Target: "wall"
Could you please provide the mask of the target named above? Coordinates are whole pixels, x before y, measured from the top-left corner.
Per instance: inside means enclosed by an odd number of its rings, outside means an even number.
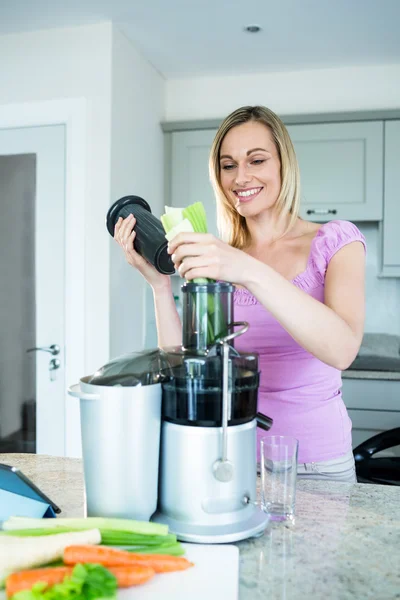
[[[379,109],[400,108],[400,64],[383,66],[343,68],[292,72],[214,77],[204,77],[168,80],[166,90],[166,121],[192,120],[221,118],[239,106],[251,104],[264,104],[281,115]]]
[[[158,217],[163,211],[163,171],[164,167],[163,136],[160,123],[164,118],[165,83],[162,77],[135,49],[132,45],[117,29],[113,27],[112,50],[112,129],[111,152],[111,203],[123,196],[131,194],[141,196],[150,204],[153,213]],[[110,254],[110,353],[112,357],[128,352],[144,349],[146,325],[153,320],[153,308],[152,297],[148,303],[145,296],[148,286],[140,274],[127,264],[122,249],[110,238],[111,249]]]
[[[86,224],[85,258],[86,287],[85,326],[85,370],[89,373],[107,360],[109,355],[109,240],[105,234],[104,219],[109,203],[110,175],[111,93],[111,50],[112,28],[110,23],[100,25],[41,31],[0,37],[0,55],[3,59],[0,72],[0,105],[25,102],[30,103],[65,98],[85,98],[87,106],[87,141],[86,202],[82,209],[82,216]]]

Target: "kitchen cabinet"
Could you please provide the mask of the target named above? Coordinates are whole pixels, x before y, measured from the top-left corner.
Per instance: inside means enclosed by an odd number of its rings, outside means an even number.
[[[353,221],[381,221],[383,213],[383,121],[290,125],[288,129],[294,144],[300,167],[302,192],[301,215],[305,219],[320,222],[336,219],[343,219]],[[214,194],[209,180],[208,167],[209,153],[216,129],[171,132],[169,187],[169,203],[174,206],[182,206],[200,200],[204,203],[208,218],[209,230],[213,233],[217,234],[215,202]]]
[[[301,182],[301,217],[308,220],[323,222],[335,219],[342,219],[352,221],[378,221],[382,219],[383,209],[383,121],[376,122],[357,122],[293,125],[287,127],[294,145],[300,168]]]
[[[400,168],[400,120],[385,121],[385,159],[384,182],[384,219],[381,226],[383,235],[382,254],[382,270],[381,274],[384,276],[400,277],[400,239],[399,235],[400,213],[400,188],[399,184]]]
[[[351,378],[351,374],[348,370],[344,375],[342,391],[343,399],[353,424],[353,448],[380,432],[400,426],[400,380],[370,379]],[[400,447],[386,450],[385,455],[393,455],[400,456]]]

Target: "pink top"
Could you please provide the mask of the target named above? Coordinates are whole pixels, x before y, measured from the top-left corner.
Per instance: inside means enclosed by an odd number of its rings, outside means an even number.
[[[257,434],[259,455],[259,439],[267,435],[289,435],[299,439],[299,462],[317,462],[336,458],[348,452],[352,447],[351,432],[351,422],[341,396],[341,371],[324,363],[302,348],[255,298],[247,289],[235,289],[234,297],[235,309],[235,321],[247,321],[250,325],[249,331],[234,342],[238,351],[258,352],[261,375],[258,402],[258,410],[273,419],[273,426],[268,433],[258,427]],[[293,284],[321,302],[324,298],[325,273],[329,262],[336,252],[349,243],[360,240],[366,249],[365,238],[355,225],[347,221],[335,220],[322,225],[313,239],[306,269],[292,280]]]

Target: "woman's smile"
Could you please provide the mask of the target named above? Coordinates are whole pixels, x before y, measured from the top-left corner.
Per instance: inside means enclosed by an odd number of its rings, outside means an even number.
[[[253,188],[239,189],[233,190],[234,195],[239,199],[239,202],[248,202],[258,196],[261,191],[262,191],[263,187],[251,187]]]

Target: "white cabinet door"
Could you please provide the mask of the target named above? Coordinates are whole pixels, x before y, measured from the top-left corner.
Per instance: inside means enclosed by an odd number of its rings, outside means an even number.
[[[171,205],[178,207],[183,207],[200,200],[204,205],[206,212],[209,232],[217,236],[216,209],[215,196],[209,179],[208,168],[209,154],[216,130],[200,130],[196,131],[177,132],[172,134],[171,163]]]
[[[353,448],[380,432],[400,426],[400,381],[394,380],[349,378],[347,376],[343,378],[342,395],[353,425],[352,436]],[[386,453],[398,455],[399,449],[388,449]]]
[[[348,412],[351,419],[353,427],[352,432],[352,439],[353,449],[363,442],[380,433],[400,426],[400,412],[365,410],[349,410]],[[389,448],[379,454],[380,457],[384,454],[388,456],[400,456],[400,446]]]
[[[328,221],[334,219],[343,219],[353,221],[381,220],[383,211],[383,121],[375,122],[359,122],[291,125],[287,127],[294,145],[300,168],[301,180],[301,216],[307,220],[318,221]]]
[[[385,183],[384,190],[385,212],[383,226],[383,245],[382,268],[382,275],[400,277],[400,241],[399,234],[400,212],[400,188],[399,184],[400,168],[400,120],[395,121],[386,121],[385,126]]]

